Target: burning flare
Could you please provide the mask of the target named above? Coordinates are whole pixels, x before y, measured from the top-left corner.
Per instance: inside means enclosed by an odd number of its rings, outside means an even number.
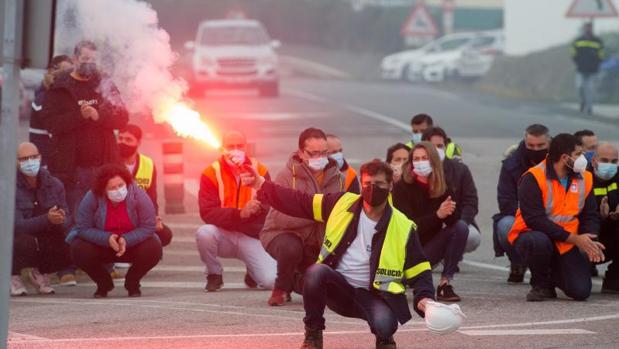
[[[171,125],[177,134],[182,137],[189,137],[203,142],[216,149],[220,148],[221,144],[209,127],[201,118],[200,114],[196,111],[192,109],[186,104],[182,102],[170,102],[168,106],[163,108],[161,111],[164,116],[164,120]]]

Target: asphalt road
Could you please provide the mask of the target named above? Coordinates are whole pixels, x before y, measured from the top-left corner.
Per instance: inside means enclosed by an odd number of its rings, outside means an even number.
[[[285,80],[280,99],[259,99],[253,91],[212,93],[195,104],[217,131],[236,129],[243,131],[256,146],[256,156],[276,174],[296,147],[298,133],[308,126],[318,127],[342,137],[347,158],[356,167],[366,160],[385,156],[386,147],[409,138],[408,123],[413,113],[428,112],[464,150],[464,160],[472,169],[480,196],[479,223],[484,237],[479,250],[465,256],[453,285],[464,300],[459,304],[468,317],[460,332],[446,336],[437,336],[427,331],[418,317],[400,328],[396,336],[399,348],[619,348],[619,298],[599,293],[601,278],[594,278],[594,295],[586,302],[572,302],[560,293],[559,300],[537,303],[524,302],[529,285],[510,285],[506,283],[508,260],[504,258],[493,258],[490,217],[496,212],[495,190],[503,150],[520,139],[526,126],[533,123],[545,123],[553,134],[589,128],[598,133],[600,139],[619,143],[619,127],[614,124],[592,121],[558,112],[554,107],[496,100],[489,97],[401,84],[314,80]],[[185,140],[186,214],[164,216],[175,234],[172,244],[164,250],[164,259],[143,281],[143,298],[128,299],[120,281],[109,299],[93,300],[94,285],[83,275],[77,288],[56,287],[57,295],[12,298],[9,348],[295,348],[301,343],[303,331],[301,296],[295,295],[292,302],[278,309],[266,306],[269,291],[246,289],[242,283],[245,267],[237,261],[225,260],[224,291],[206,294],[203,290],[205,279],[193,235],[200,222],[196,200],[199,174],[218,154],[196,141]],[[373,348],[374,340],[365,323],[328,312],[325,348]],[[141,122],[147,129],[142,152],[153,156],[158,167],[162,168],[161,141],[166,137],[162,127],[153,127]]]

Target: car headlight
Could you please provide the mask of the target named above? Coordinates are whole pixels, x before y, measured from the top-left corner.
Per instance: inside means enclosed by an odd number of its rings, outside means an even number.
[[[212,58],[203,56],[200,60],[200,65],[204,67],[208,67],[216,65],[216,61]]]

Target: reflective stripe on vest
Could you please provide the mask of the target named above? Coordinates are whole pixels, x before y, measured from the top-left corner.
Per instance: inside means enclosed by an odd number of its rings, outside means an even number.
[[[578,234],[579,221],[578,216],[584,207],[586,198],[592,189],[592,174],[586,171],[583,175],[584,179],[573,179],[566,191],[558,180],[550,180],[547,175],[546,159],[534,167],[530,168],[527,172],[533,174],[542,194],[546,216],[550,220],[572,234]],[[520,209],[519,208],[516,214],[516,219],[508,236],[509,242],[513,244],[519,234],[530,230],[526,225]],[[564,254],[573,248],[573,244],[560,241],[554,241],[560,254]]]
[[[462,150],[460,146],[452,142],[448,143],[445,149],[445,157],[449,159],[453,159],[455,157],[461,157],[462,155]],[[413,148],[415,144],[411,143],[413,142],[409,142],[405,144],[405,145],[412,149]]]
[[[579,40],[574,43],[574,46],[577,48],[585,48],[600,49],[603,47],[602,46],[599,42],[595,41],[587,40]]]
[[[244,188],[238,189],[239,183],[235,181],[235,189],[238,192],[232,193],[229,192],[232,188],[226,188],[226,182],[224,180],[220,160],[217,160],[211,165],[214,170],[215,178],[217,185],[220,202],[222,208],[243,208],[248,200],[256,197],[256,193],[255,189],[246,187]],[[228,189],[228,195],[242,196],[241,191],[250,190],[251,194],[241,200],[241,198],[237,198],[237,200],[227,200],[226,193],[226,189]],[[260,175],[264,175],[266,171],[261,171],[257,160],[252,158],[251,163],[252,167],[258,171]],[[231,186],[230,182],[227,186]]]
[[[606,196],[609,192],[614,191],[615,191],[618,189],[618,185],[616,182],[611,184],[608,187],[604,188],[605,187],[594,188],[594,195],[599,196]]]
[[[154,164],[152,159],[142,154],[138,154],[138,170],[134,178],[137,185],[144,190],[148,190],[151,186],[153,178],[154,170]]]
[[[411,229],[417,226],[403,214],[396,209],[392,207],[392,214],[388,225],[374,278],[373,287],[378,290],[395,294],[401,294],[405,292],[404,281],[415,277],[427,270],[431,270],[430,263],[426,261],[404,270],[406,258],[406,249]],[[317,263],[322,263],[333,253],[342,240],[348,227],[353,219],[354,215],[349,209],[360,199],[360,195],[351,193],[345,193],[334,206],[327,220],[324,240]],[[322,213],[322,195],[314,195],[314,219],[324,219]]]

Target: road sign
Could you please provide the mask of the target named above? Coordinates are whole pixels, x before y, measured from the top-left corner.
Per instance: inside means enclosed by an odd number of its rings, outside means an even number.
[[[574,0],[571,5],[567,12],[566,17],[578,18],[584,18],[617,17],[619,14],[613,3],[613,0]]]
[[[402,36],[412,38],[416,37],[425,38],[434,38],[438,33],[438,29],[436,24],[430,13],[428,8],[424,2],[420,0],[413,8],[411,13],[401,28],[401,32]]]

